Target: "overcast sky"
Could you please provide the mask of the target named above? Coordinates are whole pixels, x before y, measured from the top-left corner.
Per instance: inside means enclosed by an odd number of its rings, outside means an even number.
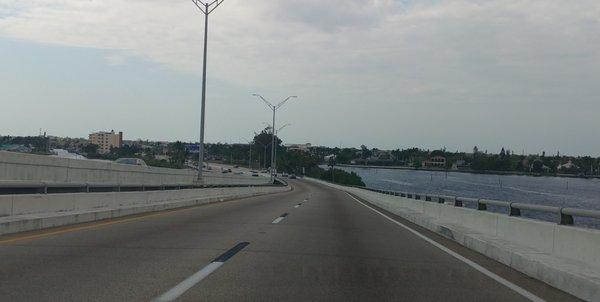
[[[469,1],[317,0],[226,0],[210,17],[206,140],[210,142],[239,142],[261,129],[271,116],[265,105],[250,94],[259,93],[276,103],[290,94],[301,97],[283,106],[277,122],[293,124],[280,133],[284,142],[336,146],[366,146],[386,149],[412,147],[471,150],[474,146],[497,153],[503,146],[515,151],[600,155],[600,1],[594,0],[475,0]],[[0,135],[36,135],[41,127],[51,135],[85,137],[90,131],[114,129],[124,131],[126,139],[198,140],[201,84],[203,17],[190,0],[0,0]]]

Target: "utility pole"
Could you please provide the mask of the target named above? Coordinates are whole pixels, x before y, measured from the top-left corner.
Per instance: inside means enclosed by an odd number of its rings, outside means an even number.
[[[276,169],[275,148],[275,135],[276,137],[275,125],[276,111],[288,101],[293,98],[297,98],[297,96],[290,96],[278,104],[274,105],[266,100],[264,97],[258,94],[253,94],[253,96],[260,98],[272,111],[273,115],[272,132],[272,138],[271,161],[271,181],[274,182],[274,173],[276,173]]]
[[[204,2],[200,0],[191,0],[200,10],[204,14],[205,18],[204,44],[203,63],[202,97],[201,107],[200,134],[199,150],[198,173],[198,180],[200,183],[204,183],[203,175],[204,153],[204,143],[205,121],[206,86],[207,57],[208,26],[208,16],[219,6],[225,1],[223,0],[215,0],[212,2]]]

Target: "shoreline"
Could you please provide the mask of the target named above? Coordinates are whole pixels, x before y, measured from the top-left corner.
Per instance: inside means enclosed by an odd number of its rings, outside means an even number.
[[[335,166],[351,168],[374,169],[401,170],[421,171],[436,172],[459,173],[474,174],[497,175],[513,175],[520,176],[543,177],[555,177],[568,178],[591,179],[600,179],[600,176],[583,176],[568,174],[558,174],[536,173],[527,172],[507,171],[492,171],[486,170],[482,171],[470,170],[449,170],[445,169],[423,168],[419,168],[404,166],[385,166],[363,165],[338,164]]]

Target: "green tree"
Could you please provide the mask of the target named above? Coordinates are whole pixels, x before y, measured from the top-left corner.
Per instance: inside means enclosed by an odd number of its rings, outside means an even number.
[[[99,146],[95,144],[86,144],[82,149],[82,150],[85,154],[89,156],[94,155],[96,155],[98,152]]]
[[[271,162],[272,139],[271,128],[269,127],[263,130],[253,138],[253,142],[255,147],[259,152],[264,151],[263,146],[267,146],[266,148],[267,152],[266,157],[266,163],[269,167]],[[276,149],[279,153],[279,147],[282,142],[276,135],[275,138],[275,143]]]
[[[178,168],[183,168],[185,162],[188,156],[188,153],[184,143],[178,141],[177,142],[169,144],[168,147],[168,154],[170,158],[170,163],[173,167]]]
[[[355,186],[365,186],[365,184],[360,176],[354,172],[349,173],[345,171],[338,169],[333,169],[333,173],[331,168],[326,171],[321,169],[321,174],[319,178],[326,181],[334,182],[339,184]]]
[[[532,171],[536,173],[539,173],[544,172],[543,169],[544,166],[542,160],[538,159],[537,159],[533,161],[532,166]]]

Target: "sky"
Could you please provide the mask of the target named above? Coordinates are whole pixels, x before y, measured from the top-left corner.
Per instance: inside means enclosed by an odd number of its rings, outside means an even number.
[[[257,92],[275,104],[290,95],[300,96],[279,109],[277,124],[292,124],[279,134],[284,142],[347,147],[367,146],[388,149],[414,147],[469,151],[475,146],[494,153],[505,147],[517,153],[553,153],[600,156],[600,1],[510,0],[333,0],[327,1],[305,0],[227,0],[209,17],[206,141],[211,142],[243,142],[271,121],[271,111],[252,94]],[[40,128],[50,135],[81,137],[100,130],[124,131],[126,139],[198,141],[199,133],[204,15],[188,0],[0,0],[0,135],[37,135]]]

